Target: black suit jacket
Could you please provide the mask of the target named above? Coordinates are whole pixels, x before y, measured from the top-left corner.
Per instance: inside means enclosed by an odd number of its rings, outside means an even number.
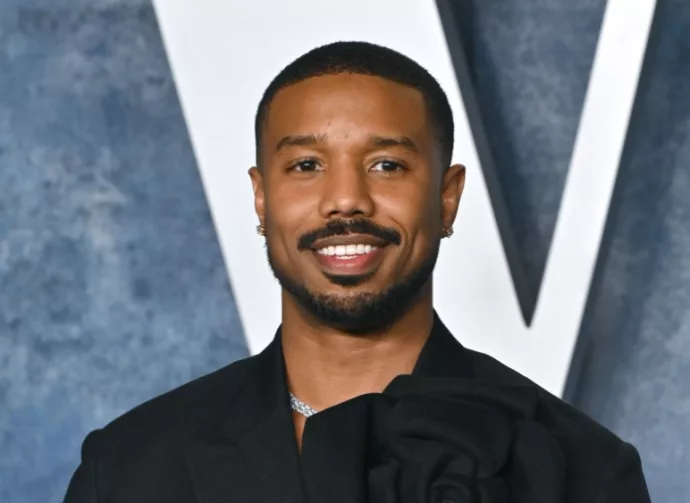
[[[297,446],[287,390],[279,329],[275,340],[259,355],[239,361],[143,404],[103,428],[89,434],[83,444],[81,464],[73,476],[64,503],[244,503],[307,502],[307,491],[300,456]],[[555,439],[564,460],[563,481],[566,487],[563,501],[571,503],[646,503],[650,501],[636,450],[578,411],[489,356],[463,348],[436,317],[432,332],[420,356],[413,375],[442,379],[451,378],[471,383],[490,383],[525,386],[534,391],[537,398],[535,418]],[[544,459],[544,471],[550,470],[550,462]]]

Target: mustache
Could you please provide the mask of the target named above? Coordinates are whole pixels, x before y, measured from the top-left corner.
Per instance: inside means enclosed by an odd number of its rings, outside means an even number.
[[[342,219],[338,220],[331,220],[323,227],[306,233],[301,236],[298,242],[298,250],[309,250],[317,240],[330,237],[354,234],[370,235],[391,244],[399,245],[401,241],[401,235],[396,230],[378,225],[369,220],[363,219],[359,219],[345,220]]]

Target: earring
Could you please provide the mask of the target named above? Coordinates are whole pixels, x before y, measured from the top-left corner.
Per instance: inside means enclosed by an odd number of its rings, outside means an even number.
[[[442,238],[449,238],[453,235],[454,231],[452,226],[450,226],[442,229],[441,234]]]
[[[264,236],[266,235],[266,230],[264,225],[262,224],[260,224],[256,226],[257,235]]]

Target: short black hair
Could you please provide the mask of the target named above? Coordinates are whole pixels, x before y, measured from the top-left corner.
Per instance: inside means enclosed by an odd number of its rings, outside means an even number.
[[[258,165],[263,125],[271,102],[279,90],[290,85],[298,83],[312,77],[345,73],[375,76],[415,88],[421,92],[426,103],[431,121],[436,130],[441,153],[441,160],[445,168],[450,165],[454,139],[454,124],[452,112],[446,95],[437,81],[426,69],[408,57],[394,50],[373,43],[354,41],[341,41],[318,47],[304,54],[285,67],[273,80],[266,89],[258,106],[255,122],[256,161]]]

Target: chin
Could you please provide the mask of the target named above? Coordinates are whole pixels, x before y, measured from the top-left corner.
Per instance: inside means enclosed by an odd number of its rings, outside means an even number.
[[[334,275],[324,274],[331,284],[346,288],[352,288],[362,286],[367,283],[371,281],[373,273],[357,275]],[[356,290],[362,290],[361,288]]]
[[[361,275],[337,275],[327,274],[322,270],[309,270],[307,274],[290,274],[276,265],[269,253],[269,263],[282,288],[308,313],[329,326],[354,334],[362,334],[379,332],[386,329],[404,314],[411,305],[428,291],[424,288],[430,281],[437,255],[433,253],[415,270],[397,281],[388,281],[374,276],[383,272],[380,267]],[[297,279],[311,277],[307,282]]]

